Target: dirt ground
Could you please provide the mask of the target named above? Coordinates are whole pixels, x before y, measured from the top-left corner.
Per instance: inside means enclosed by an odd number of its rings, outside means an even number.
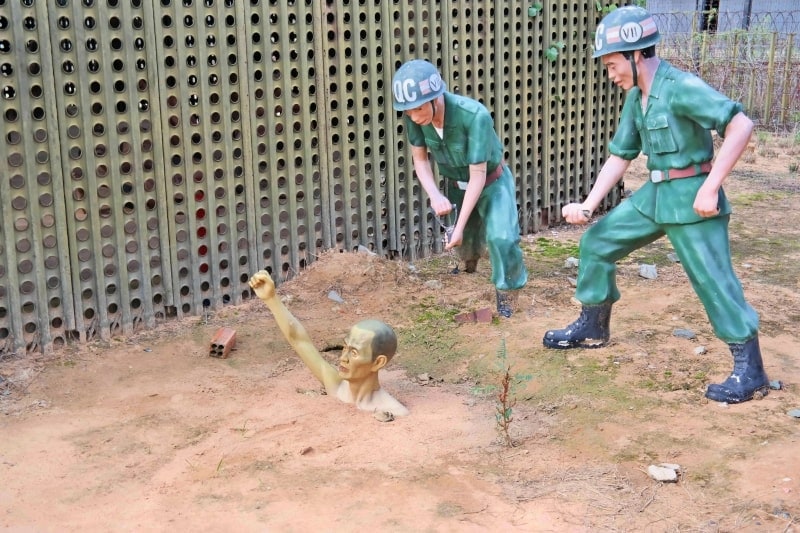
[[[704,400],[705,385],[724,379],[732,366],[727,346],[716,339],[680,265],[668,260],[669,242],[660,240],[619,263],[619,284],[623,295],[612,316],[612,344],[599,350],[547,351],[540,342],[545,330],[572,322],[578,311],[570,281],[577,271],[564,263],[575,252],[583,228],[557,227],[522,239],[531,274],[511,320],[458,324],[454,314],[494,306],[488,261],[482,260],[476,274],[450,274],[451,258],[443,255],[409,264],[356,253],[326,253],[298,276],[279,285],[279,292],[332,362],[349,325],[368,316],[383,319],[399,331],[400,351],[380,377],[383,387],[410,408],[411,415],[387,422],[322,394],[320,386],[287,345],[266,308],[257,299],[201,317],[171,322],[129,338],[70,347],[54,355],[5,360],[0,366],[0,530],[19,532],[105,531],[448,532],[491,531],[737,531],[800,532],[800,420],[788,413],[800,407],[800,230],[799,144],[793,138],[758,140],[725,186],[735,210],[731,226],[733,260],[749,301],[762,315],[761,345],[769,378],[783,385],[763,399],[730,406]],[[509,446],[500,432],[496,417],[502,362],[515,377]],[[237,345],[228,359],[209,358],[209,341],[223,325],[237,329]],[[646,469],[661,462],[680,465],[680,478],[674,483],[653,481]],[[643,162],[637,161],[624,181],[629,190],[641,185]],[[656,280],[638,276],[640,263],[658,267]],[[694,331],[695,340],[674,336],[678,327]],[[344,303],[328,298],[334,290]]]

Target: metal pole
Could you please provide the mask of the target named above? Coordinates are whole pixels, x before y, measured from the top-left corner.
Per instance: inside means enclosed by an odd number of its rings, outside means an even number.
[[[745,5],[743,21],[743,29],[749,30],[750,26],[752,6],[752,0],[746,0]]]

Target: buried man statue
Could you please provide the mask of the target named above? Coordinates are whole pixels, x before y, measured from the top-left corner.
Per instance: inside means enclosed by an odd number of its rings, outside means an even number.
[[[600,57],[612,82],[628,92],[616,132],[609,146],[610,154],[585,201],[564,206],[561,212],[568,223],[584,224],[639,153],[646,154],[650,180],[586,231],[580,242],[580,261],[576,297],[583,305],[579,319],[564,328],[546,331],[543,342],[546,347],[559,349],[600,347],[608,343],[611,306],[621,297],[615,282],[616,261],[665,235],[671,242],[718,337],[729,345],[733,358],[733,371],[722,384],[709,384],[705,397],[718,402],[739,403],[767,393],[769,386],[758,342],[759,316],[747,302],[731,262],[728,233],[731,208],[721,186],[746,147],[754,126],[739,104],[722,95],[695,76],[679,70],[656,56],[655,45],[661,39],[653,17],[641,7],[625,6],[606,15],[597,29],[594,57]],[[711,130],[716,130],[724,139],[715,158]]]
[[[306,330],[284,305],[276,294],[274,282],[267,271],[261,270],[252,276],[249,283],[256,294],[269,308],[285,338],[318,380],[322,383],[327,393],[344,402],[355,404],[358,409],[379,413],[390,413],[395,416],[408,415],[408,409],[380,387],[378,372],[389,362],[396,352],[397,338],[392,328],[380,320],[365,320],[353,325],[345,339],[338,369],[326,361],[315,347]]]

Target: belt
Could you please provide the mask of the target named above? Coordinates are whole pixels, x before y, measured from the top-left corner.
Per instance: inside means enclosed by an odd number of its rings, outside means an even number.
[[[492,172],[487,174],[484,186],[484,188],[488,186],[499,178],[502,174],[504,170],[506,161],[504,159]],[[466,190],[468,182],[464,181],[456,181],[457,187],[462,190]]]
[[[650,180],[655,183],[676,179],[692,177],[702,174],[706,174],[710,172],[712,168],[712,161],[707,161],[707,162],[696,164],[680,169],[656,170],[650,170]]]

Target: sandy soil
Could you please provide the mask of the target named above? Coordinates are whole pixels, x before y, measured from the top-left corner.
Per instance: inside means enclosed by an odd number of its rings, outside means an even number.
[[[579,309],[571,299],[568,268],[531,277],[512,319],[459,325],[451,320],[441,325],[441,335],[454,340],[448,349],[415,341],[425,303],[468,311],[494,304],[485,260],[475,275],[449,275],[444,260],[429,259],[413,266],[354,253],[326,254],[297,277],[280,285],[279,291],[322,349],[339,344],[352,323],[370,316],[392,323],[406,342],[380,378],[384,387],[410,408],[411,415],[386,422],[322,394],[320,386],[287,345],[260,300],[159,327],[124,339],[69,348],[52,356],[7,360],[0,365],[0,530],[42,532],[81,531],[384,531],[388,532],[551,531],[800,531],[800,421],[786,414],[800,406],[799,280],[779,274],[800,261],[797,247],[757,246],[737,258],[736,266],[749,300],[762,313],[762,348],[769,377],[784,385],[763,399],[736,406],[709,403],[702,397],[706,383],[723,379],[731,369],[727,347],[712,336],[709,324],[679,265],[664,263],[655,281],[638,277],[636,260],[619,263],[622,298],[612,319],[613,344],[600,350],[556,352],[540,346],[544,330],[571,322]],[[736,206],[731,240],[798,242],[798,175],[786,169],[798,151],[785,147],[752,155],[738,167],[727,188]],[[495,395],[477,393],[474,387],[498,382],[488,370],[503,339],[513,367],[533,376],[516,394],[511,431],[517,446],[508,447],[497,431]],[[237,345],[228,360],[209,357],[209,341],[223,325],[237,329]],[[524,245],[535,252],[542,239],[576,244],[583,229],[563,227],[524,237]],[[678,463],[682,473],[677,483],[660,483],[647,476],[648,465]],[[690,328],[698,334],[694,341],[673,336],[674,328]],[[625,184],[635,190],[641,173],[633,169]],[[335,289],[345,301],[339,305],[327,297]],[[463,355],[447,362],[449,351]]]

